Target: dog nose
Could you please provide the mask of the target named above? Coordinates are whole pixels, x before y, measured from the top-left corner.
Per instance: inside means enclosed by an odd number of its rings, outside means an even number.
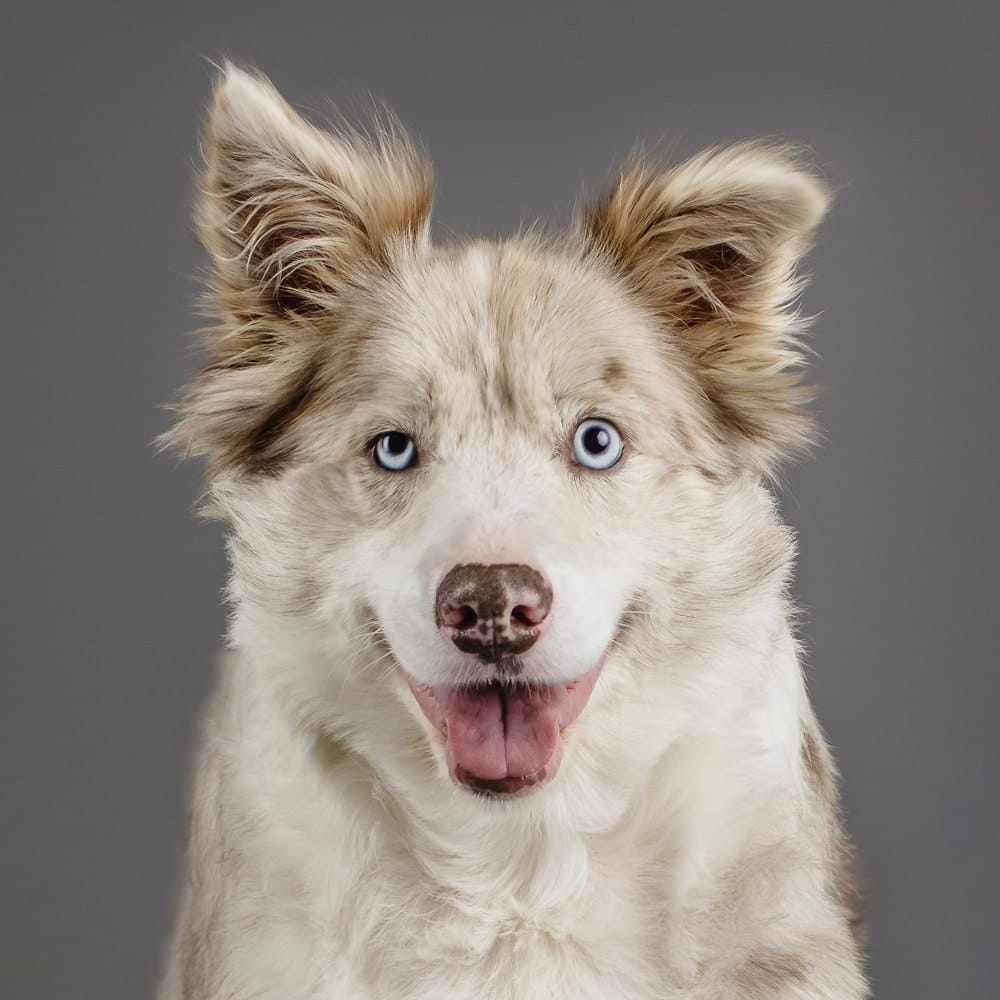
[[[517,564],[467,564],[453,567],[441,581],[436,594],[436,619],[438,627],[463,651],[489,662],[496,662],[525,652],[536,642],[551,608],[552,590],[540,573],[529,566]]]

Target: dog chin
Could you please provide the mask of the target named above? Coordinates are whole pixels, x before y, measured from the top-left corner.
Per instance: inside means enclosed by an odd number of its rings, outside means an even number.
[[[443,738],[445,757],[452,780],[463,789],[486,798],[509,798],[525,796],[556,776],[563,757],[564,730],[579,717],[588,702],[606,658],[606,653],[592,669],[566,684],[532,684],[519,679],[497,679],[487,682],[447,687],[424,684],[401,670],[425,718]]]

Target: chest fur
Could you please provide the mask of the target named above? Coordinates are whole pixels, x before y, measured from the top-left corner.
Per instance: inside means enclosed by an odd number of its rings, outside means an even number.
[[[654,881],[636,860],[604,865],[578,845],[569,845],[560,860],[516,874],[508,871],[505,888],[499,886],[500,875],[485,869],[474,875],[473,865],[461,879],[446,881],[423,865],[414,867],[401,857],[385,862],[364,880],[368,892],[347,906],[348,941],[345,957],[351,966],[351,978],[364,984],[372,997],[396,997],[422,1000],[444,996],[485,1000],[542,997],[647,997],[659,995],[663,971],[657,964],[663,941],[657,931],[663,916],[650,890]]]

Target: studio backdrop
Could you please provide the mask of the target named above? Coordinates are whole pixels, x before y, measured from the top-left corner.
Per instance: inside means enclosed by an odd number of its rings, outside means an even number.
[[[190,748],[225,628],[221,529],[196,517],[201,471],[156,452],[152,442],[171,422],[165,407],[197,365],[199,275],[206,264],[189,223],[200,126],[218,59],[260,67],[295,105],[315,118],[364,114],[374,98],[390,104],[432,154],[437,172],[434,233],[497,237],[534,221],[565,226],[581,193],[599,191],[637,142],[678,159],[703,147],[752,137],[800,142],[834,188],[834,206],[812,255],[804,309],[816,315],[810,342],[824,439],[813,457],[789,470],[780,497],[801,545],[795,589],[811,694],[843,771],[846,823],[859,846],[866,886],[871,977],[882,1000],[976,1000],[996,996],[1000,823],[996,739],[1000,673],[997,654],[997,278],[997,9],[987,4],[515,4],[252,3],[20,4],[7,12],[3,34],[3,312],[2,333],[4,635],[0,705],[0,995],[21,1000],[151,996],[173,910]]]

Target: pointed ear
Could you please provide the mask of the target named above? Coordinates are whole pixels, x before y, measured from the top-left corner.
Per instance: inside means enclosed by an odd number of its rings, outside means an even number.
[[[205,162],[195,212],[197,230],[211,262],[209,305],[222,322],[203,333],[210,360],[182,400],[180,421],[161,442],[209,459],[210,468],[274,469],[288,450],[288,428],[313,394],[317,357],[325,338],[336,335],[337,314],[350,290],[426,243],[432,192],[431,167],[391,122],[371,138],[348,130],[335,135],[315,128],[294,112],[265,78],[226,65],[217,82],[203,139]]]
[[[811,244],[812,233],[828,208],[829,196],[825,183],[800,165],[788,148],[743,144],[705,152],[674,169],[659,171],[641,160],[633,163],[606,197],[584,210],[580,224],[588,249],[606,257],[660,317],[665,329],[689,363],[711,411],[712,425],[719,441],[735,449],[736,460],[770,474],[778,460],[808,444],[812,426],[804,407],[811,394],[798,377],[801,355],[798,340],[804,325],[791,304],[801,284],[795,278],[796,265]]]
[[[395,247],[415,244],[425,237],[432,196],[431,170],[397,127],[371,140],[355,132],[334,136],[307,124],[280,96],[268,80],[227,65],[216,87],[204,138],[205,164],[201,195],[196,207],[197,228],[214,266],[219,304],[239,319],[269,311],[281,314],[302,314],[326,310],[358,271],[387,263]]]

